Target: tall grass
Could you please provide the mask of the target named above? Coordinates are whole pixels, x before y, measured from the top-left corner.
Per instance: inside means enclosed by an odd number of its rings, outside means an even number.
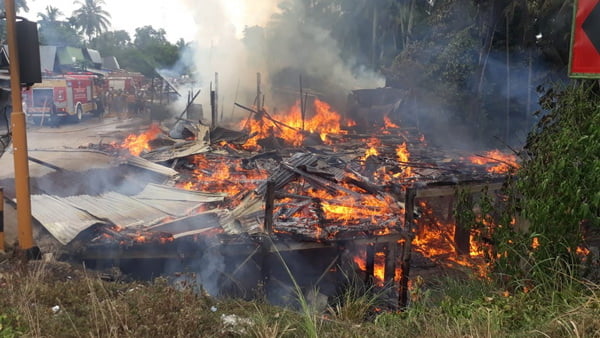
[[[261,301],[252,302],[224,299],[213,299],[185,289],[177,291],[164,280],[157,280],[151,284],[129,283],[108,283],[100,280],[91,272],[84,272],[79,275],[61,273],[56,275],[54,264],[29,264],[27,271],[1,271],[0,286],[0,337],[25,336],[70,337],[207,336],[306,337],[504,337],[600,337],[600,285],[577,278],[577,274],[566,268],[564,260],[537,265],[532,260],[530,268],[544,270],[548,265],[546,284],[532,285],[530,279],[517,280],[510,284],[475,278],[438,277],[411,289],[411,305],[403,312],[387,312],[376,314],[366,309],[379,304],[378,294],[360,285],[348,287],[346,292],[326,312],[320,312],[312,306],[297,281],[293,280],[300,311],[268,305]],[[222,316],[232,314],[250,320],[243,334],[223,330]],[[280,257],[284,269],[291,275],[289,265]],[[57,313],[50,310],[56,305],[61,309]]]
[[[295,293],[301,309],[302,317],[301,326],[307,337],[315,338],[318,337],[319,329],[322,323],[313,304],[308,303],[303,291],[280,252],[277,248],[271,237],[269,236],[270,245],[273,249],[291,280],[293,284]]]

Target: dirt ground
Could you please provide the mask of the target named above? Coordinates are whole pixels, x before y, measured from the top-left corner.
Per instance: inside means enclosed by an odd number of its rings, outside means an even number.
[[[78,123],[65,123],[57,128],[46,126],[28,125],[27,136],[29,158],[30,157],[73,172],[105,167],[107,162],[100,155],[96,161],[93,156],[80,157],[77,152],[68,152],[90,144],[107,143],[115,141],[120,142],[127,135],[144,129],[151,122],[142,118],[120,119],[113,117],[106,117],[102,119],[87,116]],[[15,201],[14,172],[14,160],[11,145],[0,158],[0,185],[4,190],[4,223],[5,241],[8,248],[17,242],[17,218]],[[32,193],[39,189],[36,185],[36,180],[42,177],[52,177],[57,171],[49,167],[29,160],[29,174]],[[43,241],[48,237],[43,229],[33,220],[34,240]],[[47,247],[53,243],[38,243],[40,247]],[[49,193],[53,191],[46,191],[53,188],[44,187],[44,192]],[[70,182],[54,182],[58,184],[70,184]]]

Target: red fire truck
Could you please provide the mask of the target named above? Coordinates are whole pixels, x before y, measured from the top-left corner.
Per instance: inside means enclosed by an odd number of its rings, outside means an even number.
[[[24,92],[24,98],[27,108],[27,116],[43,124],[44,121],[55,124],[59,123],[66,118],[70,118],[78,122],[82,119],[84,114],[89,113],[99,114],[103,112],[102,92],[103,82],[97,75],[89,73],[83,74],[68,74],[44,78],[41,83],[34,85],[31,89]]]

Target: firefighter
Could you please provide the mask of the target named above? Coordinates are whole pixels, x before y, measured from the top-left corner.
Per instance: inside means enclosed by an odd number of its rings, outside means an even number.
[[[115,92],[114,87],[110,87],[108,92],[107,95],[107,103],[108,113],[113,113],[115,110]]]
[[[127,111],[128,113],[132,113],[135,115],[137,115],[136,103],[137,99],[136,100],[135,90],[131,90],[128,94],[126,98],[127,104]]]

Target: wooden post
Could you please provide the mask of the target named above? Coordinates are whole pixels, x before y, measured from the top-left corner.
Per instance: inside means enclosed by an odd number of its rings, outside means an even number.
[[[216,106],[215,102],[216,98],[216,94],[212,87],[212,82],[210,85],[210,95],[211,115],[211,128],[213,131],[216,127],[217,118],[216,115]]]
[[[163,95],[164,89],[164,82],[161,76],[160,81],[160,85],[159,100],[159,104],[162,105],[163,99],[164,93]]]
[[[469,224],[465,224],[465,220],[464,217],[455,218],[455,226],[454,239],[456,251],[457,255],[468,255],[470,252],[470,229]],[[466,207],[470,208],[472,205],[473,198],[470,193],[466,201]],[[461,209],[457,211],[461,214]]]
[[[268,180],[267,183],[265,197],[265,213],[264,230],[268,235],[272,234],[273,230],[273,213],[275,194],[275,182],[271,180]]]
[[[190,91],[188,91],[186,108],[185,109],[186,118],[189,120],[190,117],[189,114],[188,108],[190,107],[191,101],[192,92]]]
[[[371,243],[367,245],[366,250],[366,281],[367,285],[371,285],[373,284],[374,276],[375,254],[375,243]]]
[[[414,221],[414,211],[415,207],[416,189],[414,188],[407,188],[405,195],[405,219],[404,230],[408,232],[413,232],[415,226]]]
[[[299,78],[300,90],[300,107],[301,111],[302,127],[302,131],[306,130],[305,129],[305,104],[303,94],[303,88],[302,77],[300,74]]]
[[[215,126],[216,128],[216,123],[218,119],[219,113],[219,108],[218,110],[219,104],[219,76],[218,72],[215,72],[215,85],[214,92],[215,90],[214,99],[214,108],[215,112],[214,116]]]
[[[410,269],[410,265],[412,249],[412,238],[411,238],[404,241],[402,250],[401,275],[399,286],[399,293],[398,304],[400,308],[405,308],[408,304],[408,286]],[[407,188],[405,198],[405,222],[404,229],[413,237],[414,221],[414,214],[415,200],[417,192],[415,188]]]
[[[0,187],[0,253],[4,253],[5,251],[5,244],[4,225],[4,195],[3,188]]]
[[[263,108],[263,104],[262,97],[263,97],[261,89],[261,74],[259,71],[257,74],[257,94],[256,101],[257,111],[260,112],[261,112]]]
[[[385,249],[386,255],[386,260],[384,280],[385,285],[393,286],[394,282],[396,266],[397,256],[397,243],[394,241],[389,241]]]
[[[155,94],[155,77],[153,76],[151,80],[151,103],[154,104]]]

